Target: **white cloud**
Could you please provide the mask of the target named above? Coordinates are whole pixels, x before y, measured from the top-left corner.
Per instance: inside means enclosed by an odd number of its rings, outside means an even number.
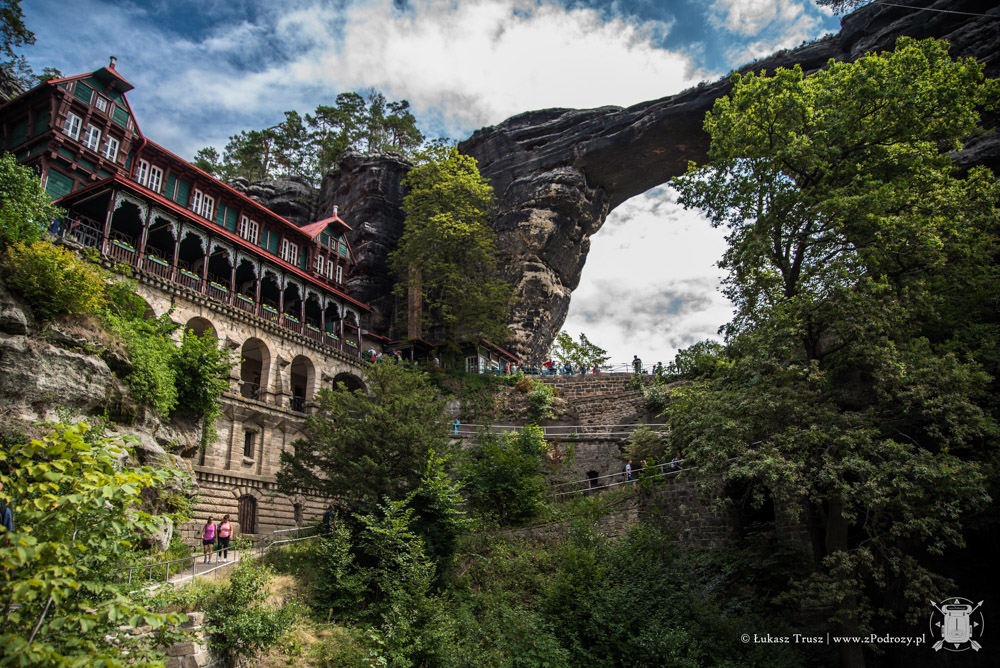
[[[725,249],[724,230],[714,229],[699,212],[683,210],[676,202],[676,194],[668,188],[656,188],[623,204],[609,215],[607,223],[591,240],[591,249],[579,288],[574,292],[564,329],[574,335],[584,331],[591,340],[608,350],[614,362],[627,362],[636,353],[647,363],[668,362],[679,349],[706,338],[717,338],[717,330],[732,317],[732,305],[717,291],[722,272],[716,265]]]

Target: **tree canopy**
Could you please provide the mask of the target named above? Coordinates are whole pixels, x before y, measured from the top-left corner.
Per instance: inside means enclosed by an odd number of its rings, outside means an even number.
[[[28,244],[41,239],[42,230],[48,228],[52,220],[62,215],[62,210],[51,204],[51,197],[42,187],[38,177],[30,168],[19,165],[13,154],[5,153],[0,158],[0,249],[19,241]]]
[[[508,337],[506,321],[513,295],[512,286],[495,277],[497,266],[496,235],[489,224],[495,203],[492,187],[480,176],[475,158],[461,154],[455,146],[439,146],[428,154],[425,161],[410,170],[404,182],[407,189],[403,205],[406,216],[403,233],[396,251],[390,254],[390,266],[397,277],[396,294],[410,299],[411,317],[419,317],[423,331],[435,325],[441,327],[443,341],[453,344],[460,340],[483,337],[499,343]]]
[[[353,92],[339,94],[334,105],[319,105],[312,114],[301,115],[295,111],[286,111],[282,122],[266,129],[243,131],[230,137],[222,155],[212,146],[198,151],[193,162],[196,166],[223,180],[241,177],[254,181],[278,177],[300,177],[317,186],[325,173],[338,164],[346,151],[352,150],[365,154],[393,152],[408,156],[423,144],[424,138],[406,100],[390,101],[379,91],[370,88],[365,95]]]
[[[366,391],[322,390],[317,394],[318,411],[306,420],[303,438],[293,444],[293,451],[280,453],[281,468],[277,475],[278,486],[285,492],[308,489],[341,501],[353,512],[373,512],[384,499],[395,501],[403,499],[420,486],[431,452],[446,453],[449,449],[444,403],[427,381],[425,374],[396,362],[383,362],[369,366],[365,374]]]
[[[948,152],[977,130],[980,105],[997,100],[997,82],[985,80],[975,60],[952,61],[943,42],[903,39],[893,52],[866,56],[853,63],[830,62],[826,69],[809,76],[796,69],[733,76],[733,93],[717,101],[704,126],[711,136],[710,163],[674,181],[684,205],[701,208],[715,225],[727,226],[729,247],[719,265],[728,271],[723,290],[735,305],[735,319],[725,328],[729,360],[710,377],[677,390],[665,413],[674,442],[705,471],[750,484],[758,501],[767,493],[787,504],[802,505],[822,541],[814,574],[794,585],[799,600],[832,607],[839,632],[869,629],[882,592],[889,588],[904,592],[905,607],[948,594],[947,582],[929,570],[927,557],[962,545],[962,518],[990,502],[980,462],[995,461],[997,425],[986,390],[996,366],[991,344],[999,332],[991,303],[998,274],[990,254],[997,246],[999,186],[993,174],[981,167],[959,175]],[[863,664],[860,646],[841,646],[843,665]]]

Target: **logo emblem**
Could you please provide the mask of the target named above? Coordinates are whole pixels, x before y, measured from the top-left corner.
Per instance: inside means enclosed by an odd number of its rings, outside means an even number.
[[[931,602],[933,609],[929,623],[932,636],[939,639],[932,647],[936,651],[943,649],[954,652],[960,652],[971,649],[978,652],[982,646],[977,640],[982,638],[984,627],[984,618],[980,611],[983,601],[976,603],[961,597],[951,597],[939,603]]]

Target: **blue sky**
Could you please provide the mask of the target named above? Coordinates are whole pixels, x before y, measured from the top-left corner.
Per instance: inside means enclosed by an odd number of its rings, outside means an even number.
[[[426,135],[463,139],[476,129],[524,111],[552,107],[624,106],[673,94],[704,80],[714,80],[746,62],[838,30],[840,20],[805,0],[160,0],[139,3],[120,0],[27,0],[23,5],[27,26],[36,33],[37,43],[23,51],[36,72],[49,65],[68,75],[95,70],[116,55],[118,71],[137,88],[128,96],[144,134],[187,159],[203,146],[223,147],[231,133],[277,124],[285,110],[311,111],[319,104],[331,104],[339,92],[377,87],[391,99],[409,99]],[[620,206],[596,236],[565,327],[573,334],[583,331],[623,362],[637,352],[646,362],[669,361],[675,350],[712,335],[729,318],[729,305],[718,295],[715,263],[724,249],[723,231],[711,229],[698,214],[677,209],[667,188],[657,188]]]

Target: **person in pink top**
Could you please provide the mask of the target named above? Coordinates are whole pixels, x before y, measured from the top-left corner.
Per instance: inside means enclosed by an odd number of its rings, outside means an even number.
[[[218,535],[219,547],[222,551],[222,556],[220,561],[228,561],[228,548],[232,532],[232,527],[228,514],[225,514],[218,527]]]
[[[210,516],[203,528],[202,540],[203,544],[204,563],[211,563],[211,555],[214,547],[216,536],[217,526],[214,522],[214,517]]]

